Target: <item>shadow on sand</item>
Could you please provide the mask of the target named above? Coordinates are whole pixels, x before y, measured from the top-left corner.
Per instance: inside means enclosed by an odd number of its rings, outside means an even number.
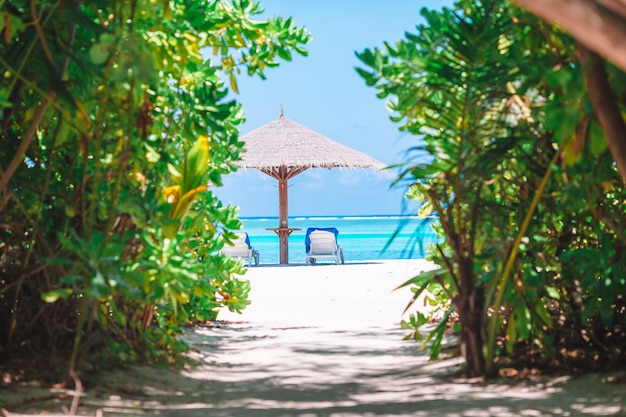
[[[493,382],[469,382],[459,377],[459,359],[430,362],[416,344],[402,341],[402,330],[376,328],[356,330],[307,327],[274,327],[256,326],[243,322],[224,322],[214,326],[191,329],[184,334],[190,344],[199,366],[177,373],[157,368],[138,367],[101,375],[81,401],[81,413],[117,416],[159,416],[266,417],[289,416],[312,417],[365,416],[571,416],[624,415],[624,385],[609,383],[607,376],[589,375],[582,377],[539,378],[525,381],[501,380]]]

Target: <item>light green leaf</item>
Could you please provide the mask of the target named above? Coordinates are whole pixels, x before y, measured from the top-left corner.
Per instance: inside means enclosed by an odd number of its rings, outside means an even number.
[[[101,43],[96,43],[90,48],[89,53],[89,57],[92,63],[96,65],[102,65],[106,63],[109,57],[109,51],[108,49],[109,45]]]
[[[556,289],[552,287],[546,287],[546,291],[550,297],[556,299],[560,299],[560,295],[557,289]]]
[[[71,288],[62,288],[64,289],[59,289],[43,293],[41,296],[43,301],[47,303],[53,303],[60,299],[65,299],[71,295],[73,291]]]

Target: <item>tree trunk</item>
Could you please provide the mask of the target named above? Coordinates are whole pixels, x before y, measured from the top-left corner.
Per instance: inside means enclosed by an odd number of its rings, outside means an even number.
[[[484,312],[482,299],[483,295],[479,293],[478,289],[474,288],[472,291],[457,295],[453,302],[459,314],[459,318],[461,323],[461,352],[465,359],[467,370],[467,378],[485,376],[485,360],[483,348],[484,343],[483,332],[483,316]]]
[[[459,275],[461,283],[458,295],[454,297],[452,301],[459,315],[459,319],[461,324],[461,352],[466,361],[467,373],[468,378],[485,376],[485,364],[483,328],[484,314],[484,297],[483,288],[475,284],[475,278],[472,269],[472,261],[466,259],[459,266]]]
[[[472,265],[472,260],[467,258],[461,258],[459,261],[459,277],[460,283],[457,296],[451,300],[458,313],[461,324],[461,353],[465,359],[465,364],[467,368],[467,378],[473,378],[485,375],[485,359],[483,331],[483,318],[485,302],[485,298],[482,287],[476,286]]]
[[[609,83],[604,60],[588,50],[580,43],[576,47],[576,53],[582,65],[585,80],[589,96],[593,104],[594,110],[605,135],[606,141],[610,151],[617,164],[617,167],[623,179],[626,178],[626,126],[619,107],[617,99]]]

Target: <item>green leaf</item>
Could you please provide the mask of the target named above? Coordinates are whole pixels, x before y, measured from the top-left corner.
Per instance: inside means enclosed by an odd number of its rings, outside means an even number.
[[[65,299],[71,295],[73,291],[71,288],[62,288],[64,289],[59,289],[46,292],[41,295],[43,301],[47,303],[53,303],[60,299]]]
[[[209,142],[207,137],[200,135],[187,154],[182,181],[183,181],[183,188],[181,194],[185,194],[195,189],[201,185],[205,179],[205,175],[209,167]]]
[[[548,296],[554,299],[560,299],[560,294],[558,290],[556,288],[552,287],[545,287],[546,291],[548,294]]]
[[[440,276],[447,274],[447,270],[443,268],[438,268],[440,269],[436,269],[423,272],[416,276],[411,278],[398,286],[395,290],[411,285],[415,285],[421,287],[428,283],[433,282]]]
[[[41,258],[42,261],[49,265],[56,266],[63,266],[74,265],[76,261],[69,258],[48,257],[44,257],[46,258]]]
[[[237,94],[239,93],[237,80],[234,74],[234,73],[231,72],[229,75],[230,85],[231,88],[234,93]]]
[[[593,155],[598,156],[602,154],[606,151],[608,147],[603,130],[597,121],[593,119],[590,124],[589,131],[589,148]]]

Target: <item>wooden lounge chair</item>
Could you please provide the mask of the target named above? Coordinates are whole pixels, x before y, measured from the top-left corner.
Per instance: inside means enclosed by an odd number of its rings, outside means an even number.
[[[334,228],[308,228],[305,240],[305,244],[307,253],[306,260],[306,264],[315,264],[318,258],[334,258],[336,264],[345,264],[343,249],[338,245],[337,240],[338,231]]]
[[[252,266],[252,262],[254,261],[254,265],[258,265],[260,256],[259,252],[252,247],[250,241],[248,234],[244,232],[236,232],[237,238],[232,241],[232,246],[226,243],[222,249],[223,254],[236,258],[241,258],[246,261],[248,266]]]

